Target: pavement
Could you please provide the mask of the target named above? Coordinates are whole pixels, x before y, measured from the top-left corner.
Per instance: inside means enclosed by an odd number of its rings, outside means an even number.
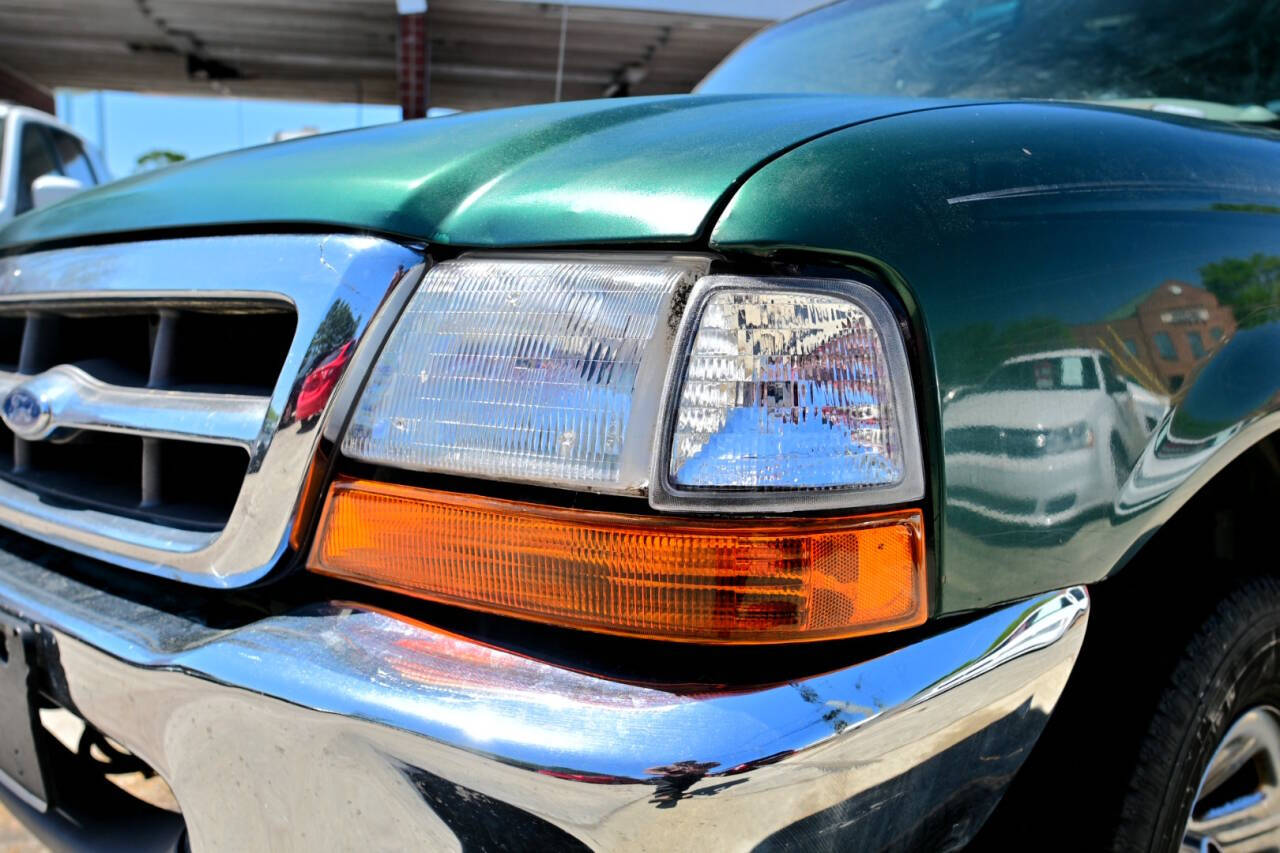
[[[177,803],[166,783],[158,776],[145,777],[140,773],[135,772],[108,777],[126,791],[144,801],[158,807],[176,811]],[[47,853],[48,848],[31,835],[9,811],[0,806],[0,853]],[[40,714],[42,723],[47,730],[70,750],[76,751],[85,724],[78,718],[68,712],[58,709],[43,709]]]
[[[44,853],[48,849],[26,831],[22,826],[7,810],[0,808],[0,853]]]

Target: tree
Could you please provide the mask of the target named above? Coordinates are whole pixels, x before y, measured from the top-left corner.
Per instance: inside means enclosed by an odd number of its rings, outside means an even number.
[[[332,306],[321,322],[303,359],[304,370],[311,370],[322,360],[354,338],[360,319],[354,315],[349,304],[344,300],[338,299]]]
[[[1241,329],[1265,320],[1267,310],[1273,308],[1280,299],[1280,256],[1255,253],[1247,258],[1227,258],[1207,264],[1200,270],[1204,286],[1217,297],[1220,303],[1231,307]]]
[[[177,163],[187,159],[186,154],[166,149],[154,149],[139,156],[136,161],[135,172],[142,172],[149,171]]]

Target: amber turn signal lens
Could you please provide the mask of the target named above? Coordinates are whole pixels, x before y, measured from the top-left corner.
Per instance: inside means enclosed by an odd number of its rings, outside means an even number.
[[[313,571],[456,605],[563,626],[665,640],[730,643],[765,643],[839,638],[919,625],[927,618],[921,515],[917,510],[839,518],[718,521],[580,511],[359,480],[341,480],[332,486],[309,564]]]

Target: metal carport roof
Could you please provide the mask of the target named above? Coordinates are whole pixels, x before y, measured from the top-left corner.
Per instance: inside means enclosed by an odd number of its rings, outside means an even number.
[[[231,93],[239,96],[397,104],[397,7],[391,0],[0,0],[0,63],[19,77],[49,90],[58,87],[175,93]],[[557,3],[512,2],[508,0],[431,0],[425,17],[430,45],[430,104],[468,110],[553,100],[555,95],[563,7]],[[686,91],[736,45],[766,23],[762,20],[570,5],[568,9],[562,86],[564,100],[598,97],[613,83],[629,75],[640,78],[629,93],[648,94]]]

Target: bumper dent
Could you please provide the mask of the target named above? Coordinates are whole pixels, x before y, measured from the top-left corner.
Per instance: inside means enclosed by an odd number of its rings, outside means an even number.
[[[0,607],[43,626],[56,651],[47,657],[79,714],[146,760],[168,781],[182,808],[194,849],[408,848],[485,849],[517,837],[531,848],[674,849],[705,837],[716,849],[827,846],[870,848],[909,843],[941,848],[962,844],[979,827],[1035,741],[1064,686],[1082,641],[1090,600],[1079,587],[1006,607],[882,657],[805,681],[738,692],[680,693],[614,682],[510,654],[368,610],[333,603],[268,618],[235,631],[218,631],[112,596],[0,551]]]

